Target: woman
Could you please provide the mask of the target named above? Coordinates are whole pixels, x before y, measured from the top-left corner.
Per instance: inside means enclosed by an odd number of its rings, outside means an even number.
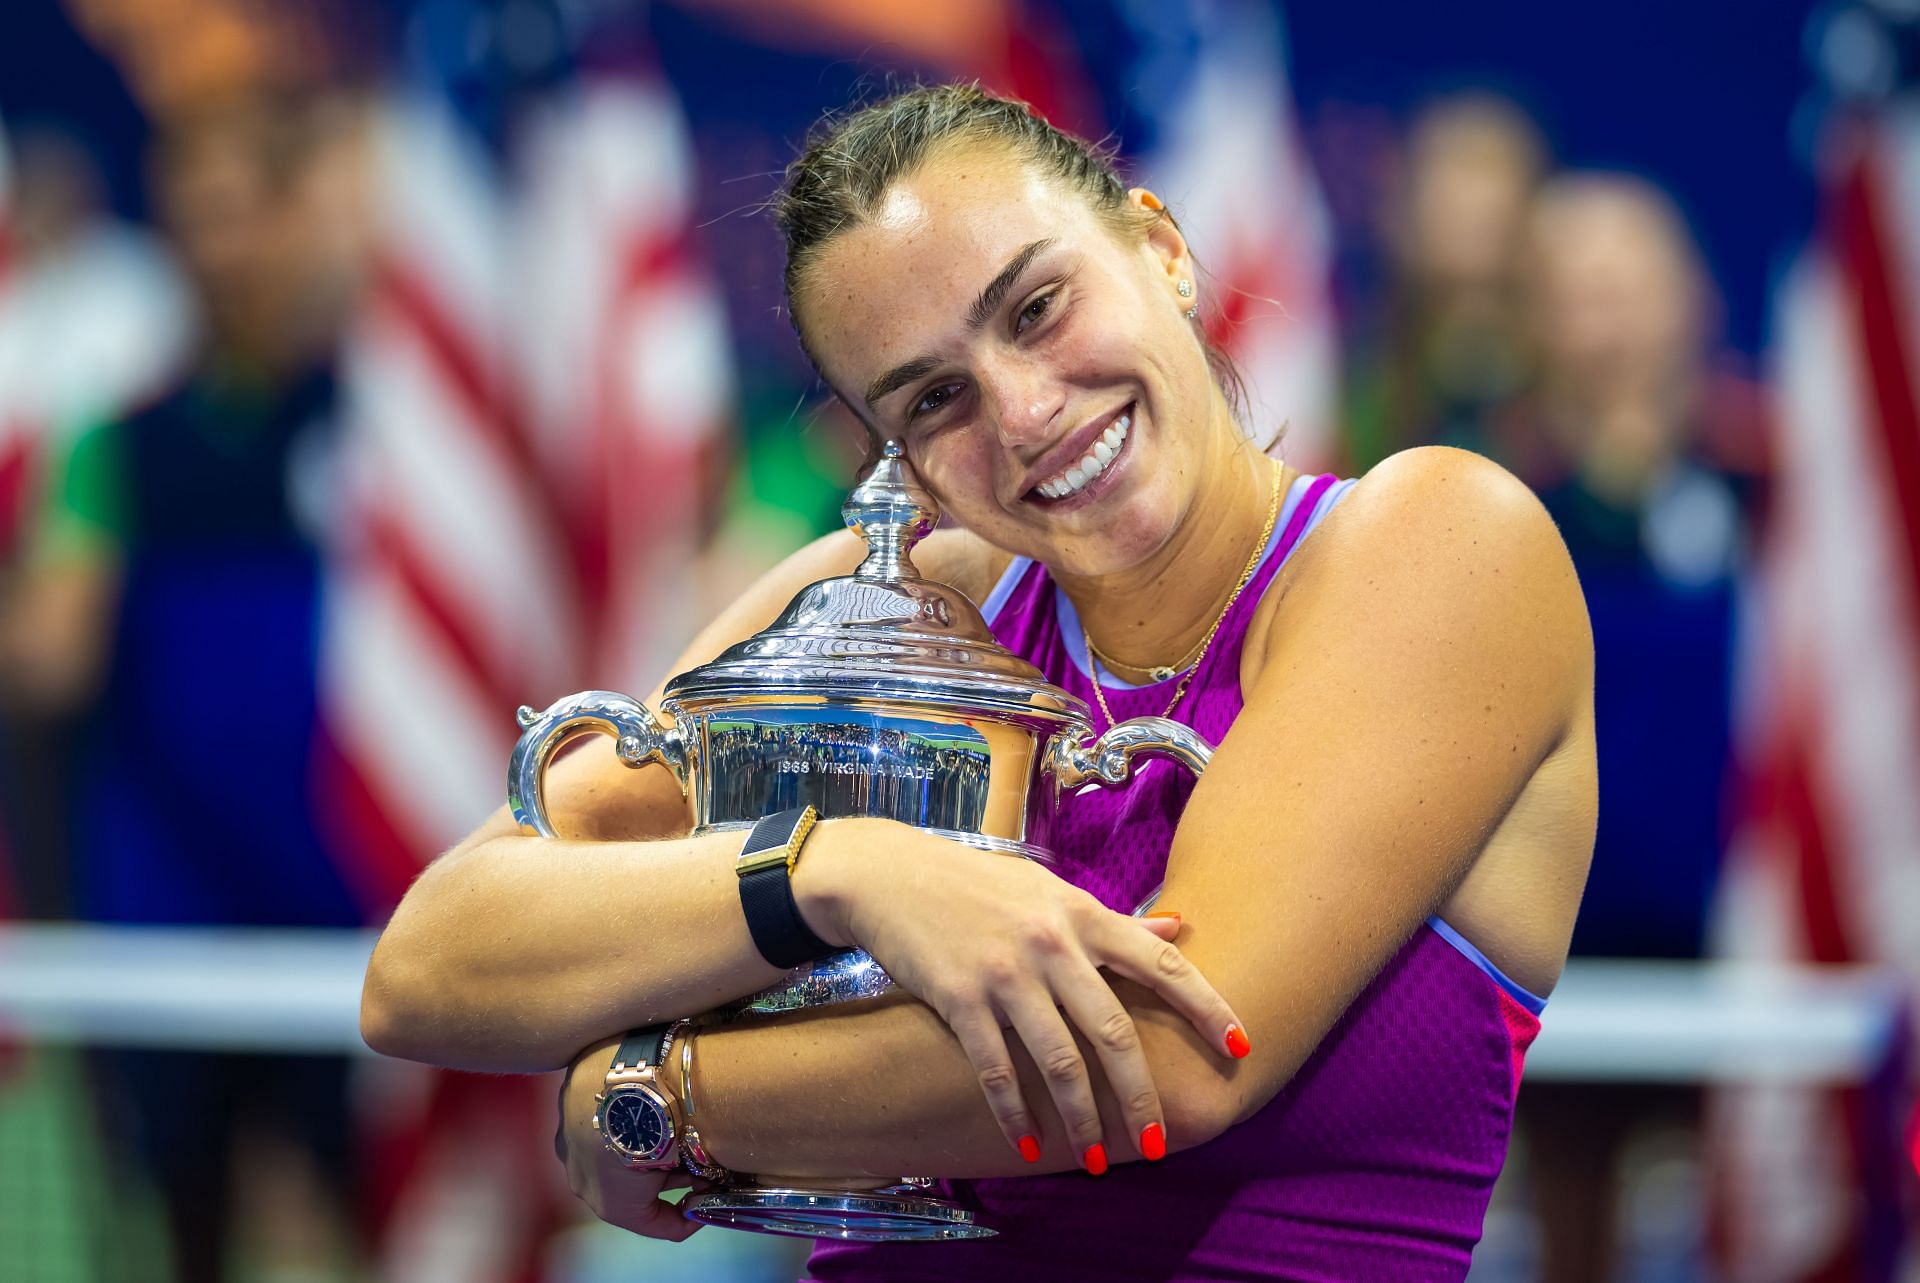
[[[866,947],[919,999],[699,1034],[695,1084],[709,1157],[728,1169],[806,1177],[913,1172],[958,1179],[1002,1236],[976,1243],[820,1247],[815,1278],[1140,1277],[1461,1278],[1503,1153],[1519,1056],[1564,958],[1594,826],[1590,643],[1578,589],[1556,532],[1528,491],[1495,466],[1456,450],[1409,451],[1341,491],[1271,462],[1239,429],[1196,322],[1194,262],[1172,217],[1080,142],[976,88],[920,89],[846,119],[796,161],[780,205],[793,322],[824,379],[879,439],[898,439],[959,529],[937,533],[916,556],[923,570],[982,600],[1000,638],[1113,719],[1170,709],[1220,746],[1192,795],[1163,767],[1126,793],[1069,799],[1056,845],[1069,880],[886,821],[839,820],[809,838],[791,884],[806,925],[827,944]],[[626,1169],[593,1134],[593,1101],[624,1031],[704,1011],[777,978],[753,946],[733,884],[738,835],[685,838],[683,805],[666,771],[625,773],[605,753],[556,772],[548,791],[577,841],[522,838],[502,813],[423,875],[383,938],[369,975],[363,1028],[377,1050],[470,1067],[532,1071],[571,1061],[560,1140],[576,1189],[606,1220],[678,1240],[694,1228],[657,1197],[671,1178]],[[697,639],[683,668],[762,628],[805,582],[852,571],[861,550],[843,533],[796,555]],[[1122,916],[1164,873],[1167,917],[1145,923]]]

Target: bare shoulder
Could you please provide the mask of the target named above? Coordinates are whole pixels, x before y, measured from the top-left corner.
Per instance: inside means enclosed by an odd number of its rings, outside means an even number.
[[[1430,548],[1435,556],[1473,557],[1472,549],[1485,547],[1489,554],[1503,551],[1531,553],[1564,563],[1564,545],[1551,519],[1530,489],[1502,465],[1473,452],[1444,446],[1426,446],[1402,451],[1381,462],[1363,476],[1342,506],[1339,542],[1378,545],[1395,557],[1418,555]]]
[[[1463,666],[1500,665],[1525,660],[1542,682],[1541,696],[1570,712],[1592,687],[1592,643],[1584,601],[1570,557],[1549,514],[1525,484],[1497,463],[1471,452],[1445,447],[1421,447],[1396,454],[1369,471],[1293,560],[1268,639],[1269,650],[1305,633],[1339,636],[1358,646],[1378,646],[1380,662],[1395,662],[1394,648],[1418,639],[1448,651],[1447,662]]]

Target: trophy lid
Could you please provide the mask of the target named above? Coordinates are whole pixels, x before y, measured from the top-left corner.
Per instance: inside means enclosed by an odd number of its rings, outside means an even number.
[[[852,491],[842,509],[847,525],[867,540],[869,553],[853,575],[817,581],[799,592],[772,625],[705,664],[671,680],[665,692],[673,702],[772,695],[864,697],[947,706],[1001,715],[1038,714],[1061,720],[1088,720],[1087,706],[995,640],[975,604],[955,588],[922,578],[911,560],[911,548],[933,530],[939,514],[935,499],[919,484],[898,442],[888,442],[875,466]]]

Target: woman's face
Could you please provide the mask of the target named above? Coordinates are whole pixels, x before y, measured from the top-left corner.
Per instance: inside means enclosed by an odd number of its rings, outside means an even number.
[[[1135,567],[1162,548],[1189,510],[1206,469],[1222,451],[1218,418],[1226,414],[1176,284],[1192,276],[1183,241],[1167,219],[1128,245],[1098,218],[1085,200],[992,147],[942,149],[885,194],[876,218],[828,243],[809,274],[798,301],[799,321],[829,383],[882,439],[901,439],[918,472],[952,518],[998,547],[1042,560],[1057,571],[1093,577]]]

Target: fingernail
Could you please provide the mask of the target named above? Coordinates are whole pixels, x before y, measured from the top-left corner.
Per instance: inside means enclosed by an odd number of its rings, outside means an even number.
[[[1230,1054],[1237,1059],[1246,1057],[1250,1052],[1250,1044],[1244,1032],[1239,1025],[1233,1024],[1228,1027],[1225,1036],[1225,1045]]]
[[[1103,1143],[1095,1143],[1087,1148],[1083,1153],[1082,1158],[1083,1165],[1089,1174],[1096,1176],[1103,1175],[1106,1171],[1108,1165]]]
[[[1156,911],[1143,915],[1147,918],[1154,919],[1172,919],[1177,922],[1181,921],[1181,914],[1176,911]]]
[[[1018,1143],[1018,1149],[1023,1159],[1029,1163],[1036,1163],[1040,1157],[1040,1147],[1036,1137],[1030,1134],[1020,1136]]]
[[[1147,1125],[1141,1133],[1140,1146],[1143,1156],[1150,1161],[1158,1161],[1164,1158],[1167,1151],[1163,1129],[1159,1121]]]

